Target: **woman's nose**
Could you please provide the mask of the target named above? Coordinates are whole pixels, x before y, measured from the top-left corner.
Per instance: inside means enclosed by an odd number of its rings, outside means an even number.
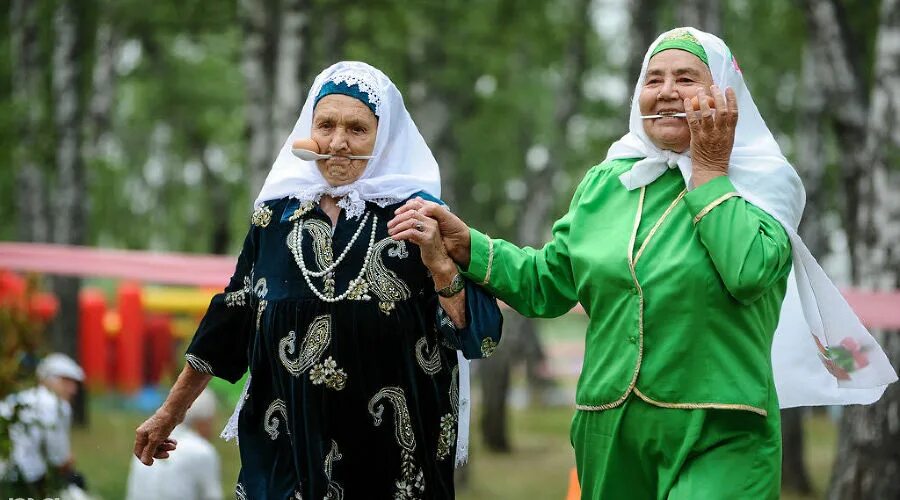
[[[338,127],[332,135],[330,144],[329,145],[330,149],[335,152],[340,151],[347,148],[347,134],[342,128]]]
[[[668,78],[664,80],[663,85],[659,93],[659,98],[666,98],[673,99],[678,98],[678,94],[676,90],[674,79],[668,79]]]

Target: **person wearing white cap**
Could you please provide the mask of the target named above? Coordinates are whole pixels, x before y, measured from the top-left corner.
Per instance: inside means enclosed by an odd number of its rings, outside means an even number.
[[[182,423],[175,428],[170,437],[176,441],[178,446],[178,453],[173,453],[169,459],[160,461],[155,467],[144,467],[137,457],[133,457],[128,480],[126,500],[157,500],[162,499],[199,500],[222,500],[220,461],[216,451],[209,441],[214,435],[213,425],[216,412],[216,399],[210,390],[206,389],[201,393],[188,410]]]
[[[58,486],[60,482],[67,482],[73,472],[73,459],[70,446],[71,402],[78,390],[78,384],[84,380],[84,372],[74,360],[62,353],[52,353],[41,361],[37,369],[38,386],[10,395],[0,403],[0,417],[9,418],[18,408],[18,420],[9,427],[12,447],[9,463],[0,463],[0,484],[17,486],[28,492],[40,493]]]

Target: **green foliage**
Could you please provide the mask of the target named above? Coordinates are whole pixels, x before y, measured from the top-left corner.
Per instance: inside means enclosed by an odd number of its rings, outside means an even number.
[[[415,119],[424,126],[445,121],[447,125],[430,143],[448,175],[444,188],[456,194],[456,210],[473,224],[499,236],[514,237],[524,198],[519,182],[530,177],[525,155],[534,147],[548,148],[551,164],[559,170],[552,182],[558,194],[552,216],[561,215],[582,173],[602,160],[609,145],[627,130],[626,108],[635,75],[624,74],[626,25],[613,27],[599,21],[619,6],[593,1],[586,51],[587,65],[581,83],[587,90],[566,131],[554,116],[560,101],[571,91],[560,86],[575,25],[583,17],[577,0],[403,1],[344,2],[337,0],[307,0],[301,74],[306,88],[317,71],[340,58],[364,60],[381,68],[397,82]],[[87,80],[102,57],[115,58],[114,103],[108,129],[102,137],[86,137],[94,153],[87,155],[88,244],[207,253],[213,249],[217,222],[229,228],[229,249],[237,250],[245,229],[251,194],[247,147],[246,99],[242,69],[242,22],[239,1],[190,0],[147,2],[139,0],[92,0],[84,3],[80,22],[90,35],[103,26],[112,27],[119,47],[115,55],[102,54],[96,40],[89,36],[84,43],[82,78]],[[721,5],[723,34],[741,64],[758,107],[790,157],[797,108],[803,98],[799,82],[806,36],[802,9],[796,3],[782,0],[732,0]],[[51,69],[53,0],[40,0],[42,77],[40,102],[13,103],[10,98],[11,69],[9,23],[0,24],[0,165],[14,165],[20,112],[30,105],[41,110],[40,130],[52,130]],[[875,25],[878,2],[843,1],[848,23],[856,28]],[[15,220],[16,168],[0,172],[0,211],[6,220]],[[661,29],[674,26],[678,2],[656,2],[656,13]],[[54,162],[51,133],[44,148],[34,151],[52,184]],[[871,68],[872,30],[858,29],[861,63]],[[278,19],[286,2],[267,0],[261,3],[269,16]],[[16,237],[14,224],[0,225],[0,239]],[[215,204],[215,196],[227,198],[225,211]]]

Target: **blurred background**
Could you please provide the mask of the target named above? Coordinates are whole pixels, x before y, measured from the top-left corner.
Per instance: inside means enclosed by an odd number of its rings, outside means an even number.
[[[6,0],[0,8],[0,212],[0,398],[34,382],[34,359],[52,350],[68,353],[85,367],[87,378],[74,404],[73,452],[91,495],[108,499],[123,499],[135,427],[159,405],[183,363],[182,354],[212,294],[226,283],[248,225],[251,205],[276,154],[294,124],[314,75],[338,59],[365,60],[386,72],[403,92],[406,104],[441,165],[444,198],[469,224],[522,245],[542,245],[585,171],[602,160],[609,145],[627,131],[628,108],[644,51],[661,31],[685,24],[722,36],[736,56],[763,117],[804,180],[808,197],[801,234],[898,366],[900,362],[900,166],[900,0],[480,0],[370,0],[362,3],[333,0]],[[530,321],[508,313],[502,346],[490,360],[476,363],[472,458],[458,476],[459,498],[566,499],[574,459],[568,436],[586,321],[582,312],[553,320]],[[877,405],[839,409],[784,410],[784,498],[900,499],[900,390],[895,383]],[[213,439],[223,464],[223,491],[230,497],[239,466],[236,446]],[[221,425],[240,395],[240,385],[215,383]],[[0,424],[0,458],[10,445]]]

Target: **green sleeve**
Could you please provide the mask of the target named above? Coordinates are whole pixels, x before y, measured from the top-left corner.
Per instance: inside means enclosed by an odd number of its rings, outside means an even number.
[[[471,243],[470,267],[462,272],[467,278],[485,287],[495,296],[523,315],[529,317],[557,317],[569,311],[577,302],[577,294],[571,266],[568,242],[572,217],[577,209],[583,188],[594,175],[591,170],[578,187],[570,205],[568,213],[554,224],[552,230],[552,240],[539,250],[528,247],[522,248],[501,239],[493,239],[474,229],[470,229]]]
[[[788,275],[791,267],[791,244],[786,232],[779,222],[770,215],[740,197],[727,175],[712,180],[687,194],[685,200],[693,217],[701,240],[726,288],[735,299],[745,304],[751,303],[766,293],[770,288]]]

